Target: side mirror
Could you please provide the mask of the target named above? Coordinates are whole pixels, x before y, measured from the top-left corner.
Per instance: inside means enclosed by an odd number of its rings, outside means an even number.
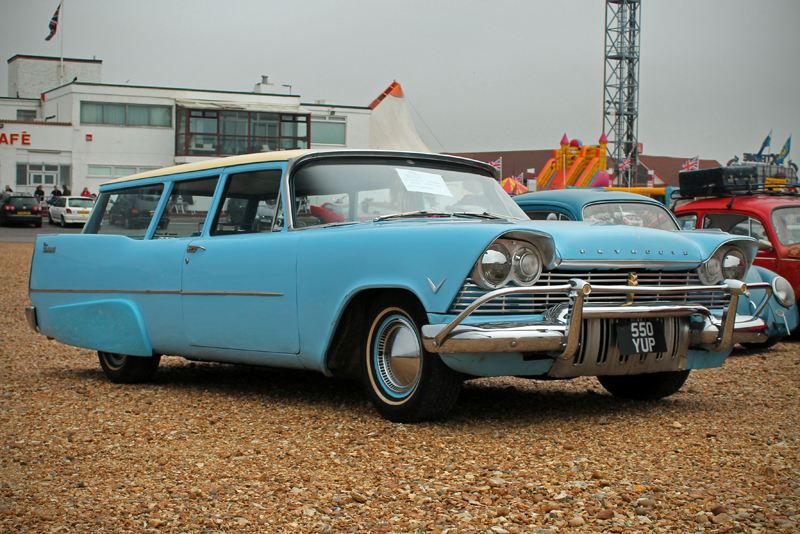
[[[759,239],[758,243],[759,247],[758,246],[759,251],[773,251],[774,249],[770,241],[763,239]]]

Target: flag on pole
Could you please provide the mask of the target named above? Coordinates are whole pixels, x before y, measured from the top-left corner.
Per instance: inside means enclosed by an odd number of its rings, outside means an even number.
[[[699,156],[696,156],[685,161],[682,165],[682,170],[686,171],[699,170]]]
[[[499,172],[502,176],[502,157],[499,158],[493,161],[489,162],[490,165],[499,171]]]
[[[51,19],[49,23],[50,34],[46,38],[45,40],[48,41],[56,34],[58,23],[59,14],[61,6],[60,2],[55,13]]]
[[[779,154],[775,159],[775,163],[779,165],[783,164],[788,155],[790,151],[791,145],[791,135],[790,135]]]
[[[619,162],[619,168],[620,172],[623,172],[629,170],[631,165],[631,160],[630,156],[629,156]]]
[[[518,182],[518,183],[522,183],[523,179],[523,173],[521,173],[516,176],[514,176],[514,180]]]
[[[769,147],[771,142],[771,139],[772,129],[765,139],[762,144],[762,146],[758,153],[755,155],[754,160],[757,162],[761,161],[762,154],[765,148]]]

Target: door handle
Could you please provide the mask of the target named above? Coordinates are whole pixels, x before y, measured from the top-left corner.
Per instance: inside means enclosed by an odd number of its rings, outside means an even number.
[[[188,245],[187,250],[188,253],[194,253],[198,250],[206,250],[205,247],[197,245]]]

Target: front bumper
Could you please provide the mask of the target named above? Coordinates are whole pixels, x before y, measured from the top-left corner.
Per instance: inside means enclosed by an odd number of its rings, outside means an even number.
[[[574,361],[582,343],[586,345],[592,343],[588,330],[599,322],[621,319],[675,318],[673,327],[675,339],[671,351],[684,362],[690,348],[722,353],[739,342],[757,343],[767,341],[769,328],[765,321],[758,317],[772,294],[771,283],[750,284],[750,289],[765,289],[765,295],[752,316],[736,316],[738,296],[747,294],[748,286],[737,280],[726,280],[719,286],[592,286],[582,279],[571,279],[569,284],[554,286],[500,289],[489,293],[478,299],[449,323],[425,325],[422,329],[423,344],[428,351],[442,354],[489,353],[547,353],[556,363]],[[482,305],[495,298],[514,293],[540,294],[559,293],[569,295],[569,305],[551,310],[549,314],[530,321],[508,321],[488,320],[483,323],[461,324]],[[647,294],[668,294],[707,293],[712,291],[722,291],[730,295],[729,305],[719,318],[704,306],[687,304],[675,305],[653,304],[640,304],[628,306],[596,306],[584,304],[585,297],[592,293]],[[604,336],[595,342],[616,345],[615,336]],[[673,369],[669,367],[660,368],[656,366],[651,372]],[[551,377],[560,371],[551,371]]]

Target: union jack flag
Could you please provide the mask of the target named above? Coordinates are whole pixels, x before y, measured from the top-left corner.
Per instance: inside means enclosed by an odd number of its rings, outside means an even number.
[[[499,158],[493,161],[492,161],[488,163],[499,171],[502,172],[502,157]]]
[[[521,173],[516,176],[513,177],[515,181],[521,183],[523,179],[523,173]]]
[[[56,34],[61,3],[59,5],[55,13],[51,19],[49,23],[50,34],[46,38],[45,40],[48,41]]]
[[[690,171],[699,169],[699,156],[689,159],[682,164],[683,171]]]
[[[630,156],[619,162],[619,170],[622,172],[629,170],[631,165],[631,160]]]

